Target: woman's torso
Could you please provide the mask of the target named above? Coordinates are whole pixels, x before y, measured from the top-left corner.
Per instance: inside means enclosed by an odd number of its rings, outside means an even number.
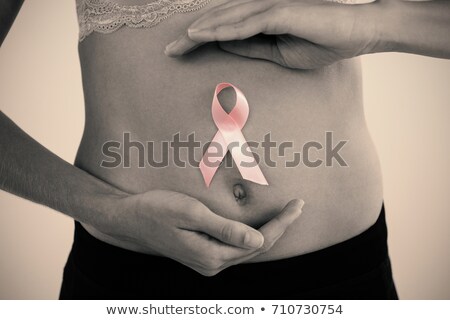
[[[207,45],[181,58],[169,58],[164,53],[164,47],[185,32],[190,23],[208,9],[224,2],[213,0],[205,8],[189,13],[176,14],[153,27],[138,29],[124,27],[110,34],[93,33],[80,43],[79,49],[86,106],[86,126],[76,161],[77,166],[125,191],[139,193],[154,189],[166,189],[185,193],[200,200],[217,214],[258,227],[276,215],[290,199],[301,198],[306,202],[302,216],[289,227],[285,234],[270,251],[254,260],[268,260],[297,255],[323,248],[355,236],[373,224],[378,216],[382,201],[382,189],[378,160],[366,126],[363,112],[360,63],[358,59],[346,60],[314,71],[292,70],[261,60],[252,60],[223,52],[214,44]],[[229,82],[241,89],[249,102],[250,115],[242,131],[247,140],[258,142],[260,146],[252,149],[262,159],[260,166],[269,184],[265,186],[243,180],[236,167],[220,167],[208,189],[205,185],[200,170],[188,164],[184,168],[176,165],[169,151],[169,165],[163,168],[156,168],[147,163],[147,141],[154,142],[154,160],[161,160],[163,141],[170,143],[178,132],[181,140],[187,140],[188,135],[193,133],[202,146],[212,139],[217,130],[211,115],[211,104],[215,85],[221,82]],[[122,163],[114,168],[101,167],[102,161],[112,161],[101,152],[107,141],[118,141],[123,148],[127,133],[132,141],[140,141],[145,147],[145,167],[140,169],[137,148],[131,148],[129,169],[124,166],[124,150],[120,151]],[[268,132],[277,146],[284,142],[292,143],[283,156],[272,149],[271,159],[277,166],[270,166],[261,143]],[[285,162],[293,159],[293,151],[303,153],[303,146],[308,143],[312,146],[309,153],[309,161],[323,160],[318,167],[301,163],[293,167],[286,167]],[[332,157],[331,143],[335,148],[341,141],[346,144],[337,152],[347,166],[334,159],[327,164],[327,156]],[[234,102],[232,89],[220,96],[222,104],[229,111]],[[233,189],[239,183],[245,191],[246,199],[237,201]],[[93,228],[88,228],[90,233],[100,239],[109,242],[113,241]],[[123,4],[144,4],[142,0],[115,0]],[[194,153],[196,161],[201,159],[203,149],[197,148]],[[180,160],[188,160],[187,151],[180,151]],[[316,149],[319,142],[324,149]]]

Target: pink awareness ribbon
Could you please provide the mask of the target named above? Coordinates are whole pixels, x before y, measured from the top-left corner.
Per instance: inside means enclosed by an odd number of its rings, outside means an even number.
[[[212,105],[212,116],[218,130],[200,162],[199,167],[204,179],[206,186],[208,187],[220,164],[228,151],[230,151],[233,158],[242,177],[247,180],[263,185],[268,185],[268,184],[259,166],[253,156],[245,138],[241,131],[247,121],[249,113],[249,105],[243,93],[236,87],[229,83],[219,83],[215,89]],[[231,112],[227,113],[218,100],[217,96],[221,91],[228,87],[232,87],[236,93],[236,103]],[[246,151],[246,155],[243,154],[242,149],[245,145]],[[248,166],[242,166],[243,162]]]

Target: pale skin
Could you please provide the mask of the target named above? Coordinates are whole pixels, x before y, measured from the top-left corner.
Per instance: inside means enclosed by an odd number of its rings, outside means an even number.
[[[210,210],[198,200],[185,194],[162,190],[153,190],[140,194],[130,194],[115,187],[64,161],[41,145],[23,131],[1,111],[0,113],[0,187],[4,190],[52,208],[91,226],[114,238],[120,246],[135,249],[136,251],[156,253],[173,259],[206,276],[213,276],[229,266],[243,262],[268,251],[283,234],[293,221],[300,216],[304,202],[299,199],[291,200],[277,216],[257,230],[242,223],[221,217]],[[1,1],[0,8],[0,39],[2,43],[23,2],[19,0]]]
[[[257,230],[242,223],[224,218],[214,213],[198,200],[181,193],[161,190],[153,190],[140,194],[130,194],[102,181],[59,158],[34,140],[13,123],[6,115],[0,112],[0,188],[50,207],[92,226],[140,252],[155,252],[173,259],[207,276],[212,276],[232,265],[242,263],[269,250],[283,234],[292,222],[300,216],[304,201],[295,198],[287,204],[280,214]],[[395,50],[448,58],[450,54],[449,44],[446,36],[450,27],[450,5],[444,1],[429,3],[406,4],[395,1],[380,1],[371,5],[351,6],[313,1],[247,1],[230,1],[206,13],[192,25],[180,39],[166,50],[167,54],[173,56],[184,54],[207,42],[218,41],[223,49],[241,55],[269,60],[289,68],[314,68],[365,53]],[[22,1],[10,0],[0,3],[0,41],[2,42],[19,11]],[[412,23],[400,19],[405,9],[417,18]],[[387,12],[392,12],[392,19],[378,26],[379,16]],[[274,38],[253,37],[261,33],[278,36]]]

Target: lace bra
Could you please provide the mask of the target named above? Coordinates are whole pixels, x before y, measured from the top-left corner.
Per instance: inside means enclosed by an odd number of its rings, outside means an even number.
[[[176,13],[183,13],[198,10],[204,6],[212,0],[150,0],[149,4],[139,5],[121,5],[108,0],[76,0],[79,28],[79,41],[81,42],[94,31],[102,33],[111,33],[124,26],[135,28],[145,28],[154,26],[163,20]],[[324,0],[328,1],[349,4],[359,4],[372,2],[376,0]]]
[[[154,0],[144,5],[122,5],[106,0],[76,0],[76,4],[79,24],[79,41],[81,42],[94,31],[102,33],[111,33],[124,26],[135,28],[145,28],[154,26],[163,20],[176,13],[182,13],[194,11],[200,9],[212,0]]]

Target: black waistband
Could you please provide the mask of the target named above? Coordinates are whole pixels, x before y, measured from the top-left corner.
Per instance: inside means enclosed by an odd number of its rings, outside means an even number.
[[[234,290],[236,297],[247,290],[297,290],[308,291],[327,286],[367,273],[386,261],[388,254],[384,205],[375,224],[362,233],[348,240],[314,252],[290,258],[265,262],[242,264],[229,268],[212,277],[205,277],[185,266],[168,258],[143,254],[112,246],[93,237],[79,223],[75,221],[75,238],[70,258],[76,267],[87,277],[99,285],[114,291],[123,291],[158,292],[158,297],[195,296],[194,292],[201,292],[204,298],[208,298],[208,294],[214,292],[214,298],[221,297],[217,293]]]

